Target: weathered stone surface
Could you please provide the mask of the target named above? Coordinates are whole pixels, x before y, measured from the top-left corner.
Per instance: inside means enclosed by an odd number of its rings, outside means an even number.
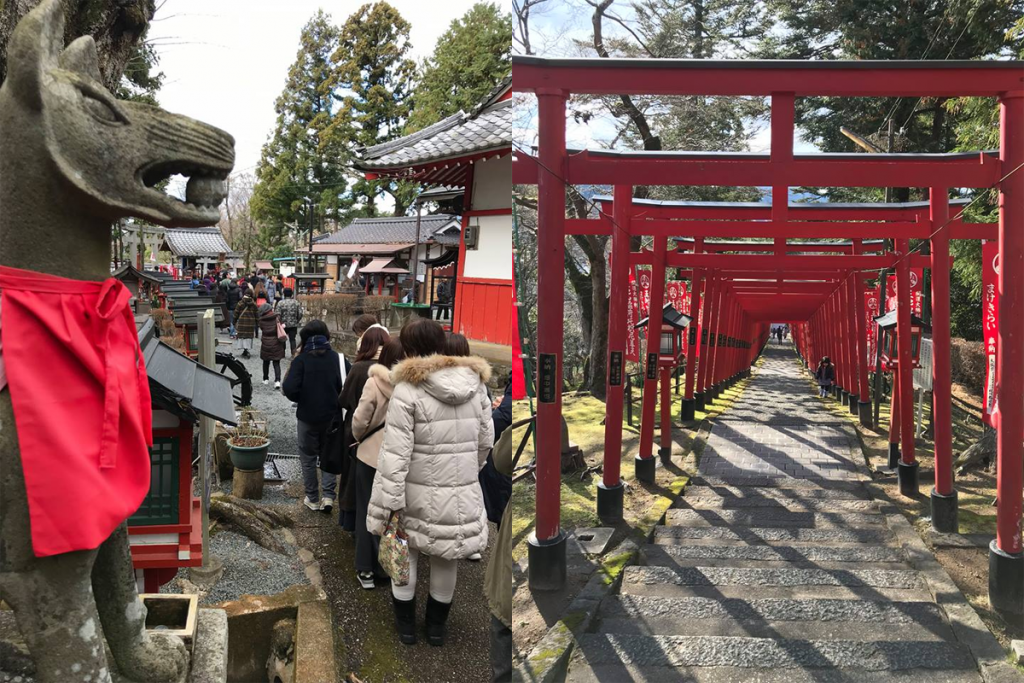
[[[768,528],[752,527],[737,529],[726,527],[698,527],[669,526],[657,528],[654,538],[655,542],[661,544],[683,544],[696,539],[711,539],[717,541],[733,541],[751,543],[810,543],[817,544],[854,543],[885,544],[894,542],[893,532],[883,528],[844,529],[840,528],[812,529],[802,528]]]
[[[920,588],[923,584],[914,570],[829,570],[796,568],[790,569],[768,568],[762,569],[750,568],[708,567],[684,568],[656,567],[627,567],[622,581],[627,584],[712,586],[727,585],[738,585],[755,587],[770,586],[805,586],[809,585],[902,588]]]
[[[301,603],[298,607],[295,635],[295,683],[318,683],[322,681],[338,681],[330,608],[325,599],[318,601]]]
[[[705,510],[679,509],[668,510],[666,524],[673,526],[679,525],[692,526],[745,526],[756,524],[761,528],[780,527],[821,528],[835,527],[848,528],[884,525],[884,520],[877,514],[867,514],[852,512],[835,512],[827,513],[791,511],[783,508],[762,508],[758,509],[709,509]]]
[[[233,139],[224,132],[144,103],[116,101],[104,85],[94,39],[86,35],[64,47],[64,14],[61,0],[43,0],[16,28],[7,47],[7,71],[0,98],[0,264],[81,280],[102,281],[109,277],[111,222],[132,216],[170,227],[210,225],[219,219],[217,186],[229,175],[234,162]],[[144,627],[146,613],[138,597],[125,524],[120,525],[99,548],[45,558],[33,556],[24,476],[9,390],[0,393],[0,529],[4,550],[0,563],[0,591],[16,613],[34,662],[39,683],[107,682],[114,670],[129,680],[166,683],[181,681],[187,676],[188,655],[181,641],[165,634],[149,634]],[[179,201],[152,186],[179,171],[192,176],[185,194],[194,196],[198,187],[214,191],[203,193],[213,205],[198,206]],[[104,642],[113,656],[108,661]]]
[[[226,683],[228,668],[228,620],[226,612],[219,609],[200,609],[197,621],[197,634],[193,648],[191,669],[189,683]]]
[[[800,547],[778,546],[764,546],[667,545],[654,547],[644,550],[647,552],[652,549],[666,553],[673,558],[700,560],[709,560],[713,559],[732,560],[772,561],[800,563],[843,562],[876,562],[899,563],[905,561],[905,556],[900,548],[873,545],[836,547],[824,546],[808,546]]]

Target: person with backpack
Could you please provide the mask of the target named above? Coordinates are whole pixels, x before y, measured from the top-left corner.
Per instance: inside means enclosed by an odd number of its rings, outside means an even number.
[[[337,410],[337,398],[342,389],[349,368],[346,360],[331,348],[329,331],[324,321],[314,320],[306,324],[299,333],[300,352],[291,362],[282,387],[283,394],[296,404],[297,433],[305,496],[303,503],[309,510],[329,513],[333,508],[336,497],[337,476],[324,471],[317,473],[321,447]]]
[[[281,389],[281,362],[285,354],[285,340],[278,336],[278,329],[279,315],[270,303],[265,303],[258,308],[258,324],[261,341],[260,356],[263,366],[263,385],[269,384],[269,366],[273,364],[275,380],[274,389]]]
[[[242,295],[242,290],[232,278],[225,278],[220,285],[225,294],[225,300],[229,329],[229,333],[232,338],[236,338],[235,315],[235,310],[239,303]]]
[[[419,319],[406,323],[399,336],[407,358],[392,369],[391,377],[394,387],[368,509],[367,526],[371,533],[382,536],[390,525],[396,525],[406,534],[408,545],[408,583],[402,586],[391,580],[396,629],[401,643],[411,645],[416,643],[416,572],[421,555],[430,558],[430,585],[426,611],[427,642],[442,647],[456,584],[458,560],[486,550],[488,531],[487,517],[477,473],[484,465],[493,443],[492,406],[485,386],[492,370],[484,358],[443,355],[446,340],[443,328],[433,320]]]
[[[383,348],[376,363],[369,367],[367,380],[352,419],[352,436],[356,440],[355,485],[356,490],[355,533],[356,548],[355,563],[357,578],[363,589],[374,589],[376,579],[388,579],[378,561],[379,537],[370,534],[366,526],[366,516],[380,449],[383,442],[387,411],[393,391],[390,375],[391,368],[405,357],[400,340],[392,339]]]
[[[824,356],[820,361],[815,372],[815,377],[819,387],[819,397],[824,398],[828,395],[835,380],[835,367],[828,356]]]

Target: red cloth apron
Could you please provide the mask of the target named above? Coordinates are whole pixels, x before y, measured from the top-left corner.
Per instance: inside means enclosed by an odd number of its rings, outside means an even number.
[[[0,266],[0,341],[17,431],[28,501],[34,554],[39,557],[98,547],[120,523],[136,511],[149,490],[151,465],[148,449],[152,444],[152,413],[148,382],[129,301],[131,294],[122,283],[111,278],[103,282],[85,282]]]

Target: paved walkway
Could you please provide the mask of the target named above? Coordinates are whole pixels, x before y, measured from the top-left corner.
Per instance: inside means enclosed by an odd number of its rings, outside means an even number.
[[[645,564],[625,569],[619,594],[605,598],[588,633],[581,635],[567,675],[570,682],[670,681],[727,682],[880,681],[964,683],[982,681],[973,653],[956,638],[946,612],[933,600],[934,587],[907,560],[927,554],[919,540],[894,510],[873,499],[862,483],[869,479],[853,428],[829,413],[814,395],[789,344],[768,347],[764,362],[736,404],[714,424],[698,473],[645,550]]]

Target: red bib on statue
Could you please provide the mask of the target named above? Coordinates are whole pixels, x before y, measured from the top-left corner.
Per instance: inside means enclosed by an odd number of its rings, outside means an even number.
[[[33,553],[39,557],[98,547],[118,525],[137,510],[150,488],[151,407],[149,387],[129,300],[132,294],[119,281],[85,282],[0,266],[0,365],[5,373],[14,413],[29,508]]]

